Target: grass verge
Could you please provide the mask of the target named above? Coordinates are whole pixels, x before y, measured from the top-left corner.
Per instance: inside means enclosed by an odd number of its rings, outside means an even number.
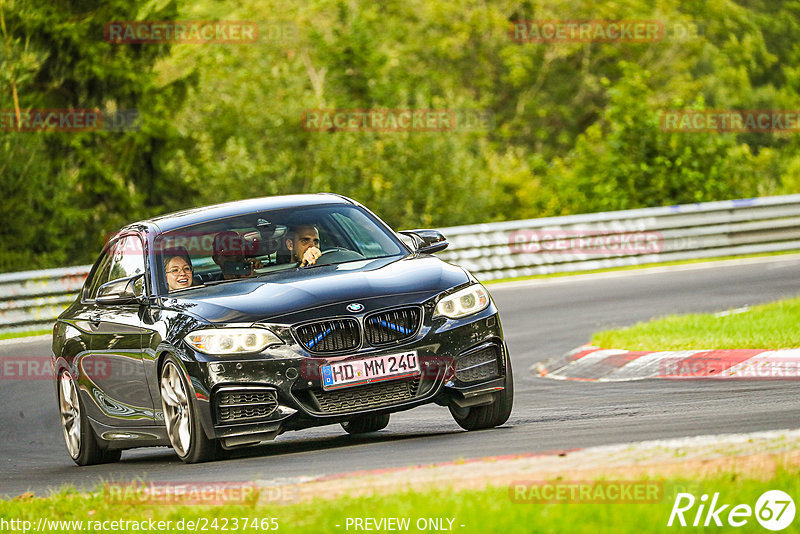
[[[620,329],[603,331],[593,334],[592,345],[605,348],[636,350],[654,350],[762,349],[800,348],[800,331],[796,328],[800,320],[800,296],[771,303],[714,314],[696,314],[667,316]]]
[[[0,340],[8,339],[12,339],[36,336],[41,335],[51,334],[53,330],[49,329],[44,329],[42,330],[36,330],[32,331],[20,332],[0,333]]]
[[[422,492],[406,491],[367,497],[347,497],[331,500],[322,499],[285,505],[172,506],[145,504],[122,504],[108,501],[102,492],[83,494],[67,490],[46,498],[21,497],[8,501],[0,501],[0,518],[6,521],[13,520],[29,521],[29,530],[35,530],[40,518],[46,518],[49,532],[67,532],[81,530],[76,524],[54,524],[53,521],[83,521],[82,530],[108,531],[114,526],[105,521],[171,521],[162,531],[209,531],[234,530],[239,532],[273,530],[303,533],[338,533],[359,530],[347,518],[373,518],[378,521],[388,518],[408,518],[408,531],[430,530],[432,525],[440,525],[440,529],[468,533],[492,533],[568,532],[575,533],[617,532],[672,532],[676,529],[667,525],[677,494],[688,491],[698,499],[695,506],[684,514],[689,526],[694,519],[701,495],[719,493],[719,504],[731,504],[720,517],[726,527],[727,512],[735,505],[745,504],[753,508],[764,491],[779,489],[796,498],[800,493],[800,467],[780,467],[769,481],[743,477],[732,471],[700,479],[654,479],[604,480],[604,487],[630,483],[634,480],[651,485],[655,483],[661,488],[654,502],[594,502],[580,501],[530,502],[531,491],[518,492],[517,485],[492,487],[476,491],[462,491],[441,487]],[[737,532],[764,532],[752,514]],[[141,532],[140,523],[136,529],[128,525],[117,525],[118,532]],[[184,529],[176,528],[182,519]],[[711,531],[720,530],[712,524]]]

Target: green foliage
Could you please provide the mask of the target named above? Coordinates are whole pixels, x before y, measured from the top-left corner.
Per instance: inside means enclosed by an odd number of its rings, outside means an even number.
[[[54,109],[143,110],[140,131],[34,132],[5,131],[0,136],[3,165],[1,185],[4,224],[0,230],[0,270],[14,270],[88,262],[96,256],[104,239],[123,224],[137,218],[184,205],[195,193],[186,188],[182,179],[167,185],[160,169],[175,144],[182,142],[169,117],[184,95],[185,79],[158,86],[153,71],[156,60],[169,52],[165,47],[115,46],[102,40],[104,22],[140,18],[174,18],[177,14],[174,2],[149,3],[111,2],[52,3],[46,0],[3,2],[5,50],[2,63],[7,89],[15,88],[19,99],[15,103],[12,89],[1,92],[0,107],[4,110]]]
[[[610,100],[601,118],[577,139],[575,148],[565,161],[558,161],[572,211],[601,211],[709,201],[725,198],[740,198],[757,195],[761,186],[773,191],[775,178],[759,170],[769,162],[772,153],[765,149],[759,157],[752,154],[748,145],[737,143],[735,134],[667,132],[662,130],[659,113],[650,102],[652,96],[647,84],[649,73],[631,64],[622,64],[625,75],[609,92]],[[705,109],[701,101],[692,108]],[[683,108],[678,100],[672,108]]]
[[[0,54],[0,109],[14,109],[14,87],[21,107],[139,109],[141,129],[128,132],[36,133],[0,132],[0,271],[90,262],[105,236],[127,222],[185,207],[265,195],[326,191],[352,196],[396,227],[441,226],[743,197],[800,192],[800,143],[795,133],[681,133],[661,129],[662,109],[799,109],[800,47],[794,37],[800,29],[800,4],[795,0],[719,0],[694,4],[668,0],[655,7],[643,0],[602,3],[572,0],[475,2],[319,0],[306,3],[242,0],[222,4],[211,0],[91,0],[75,3],[9,0],[2,3],[6,24]],[[303,115],[310,109],[381,109],[485,110],[492,119],[485,128],[436,132],[376,132],[314,131],[303,128]],[[170,20],[258,20],[261,38],[250,44],[113,45],[102,40],[103,24],[115,20]],[[634,43],[518,43],[509,37],[510,22],[520,20],[644,19],[661,21],[666,31],[662,41]]]

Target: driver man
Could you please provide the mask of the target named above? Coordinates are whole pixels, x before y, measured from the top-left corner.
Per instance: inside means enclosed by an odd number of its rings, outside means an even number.
[[[299,225],[290,229],[285,244],[291,255],[291,261],[298,263],[299,267],[313,265],[322,254],[319,248],[320,241],[319,237],[319,233],[316,227],[312,225]]]

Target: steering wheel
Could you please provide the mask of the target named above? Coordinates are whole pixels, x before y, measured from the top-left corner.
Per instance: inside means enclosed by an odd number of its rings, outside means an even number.
[[[359,253],[342,247],[333,247],[321,252],[315,263],[303,266],[305,268],[325,264],[358,260],[365,259],[365,257]],[[321,263],[324,258],[325,262]]]

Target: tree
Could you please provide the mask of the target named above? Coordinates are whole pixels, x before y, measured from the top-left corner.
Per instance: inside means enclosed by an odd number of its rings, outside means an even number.
[[[192,76],[185,76],[165,84],[158,83],[153,66],[170,51],[167,46],[113,44],[102,40],[105,22],[143,18],[168,19],[177,15],[175,2],[94,1],[55,3],[44,0],[9,1],[3,4],[4,67],[6,88],[0,101],[4,110],[69,109],[95,109],[108,112],[133,109],[139,113],[138,129],[127,131],[23,132],[7,127],[0,148],[7,157],[3,175],[5,223],[0,230],[0,246],[9,248],[3,259],[2,269],[22,269],[62,263],[86,262],[95,258],[104,239],[123,224],[149,214],[189,204],[194,195],[193,187],[178,177],[168,175],[161,170],[182,140],[170,116],[184,97]]]

